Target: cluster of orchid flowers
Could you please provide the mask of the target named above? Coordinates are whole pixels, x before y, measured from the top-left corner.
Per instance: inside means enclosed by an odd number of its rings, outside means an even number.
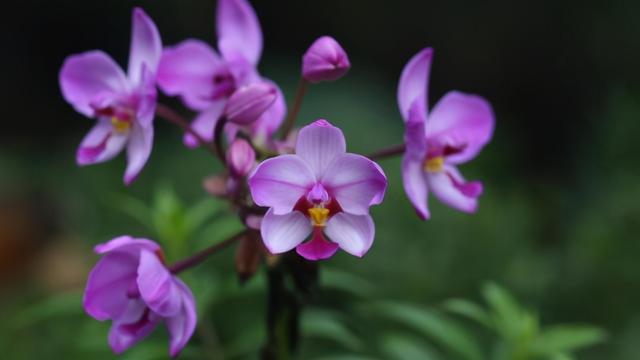
[[[317,39],[303,56],[301,82],[293,109],[286,118],[287,108],[282,92],[274,82],[261,76],[257,69],[262,49],[262,35],[258,18],[247,0],[218,0],[216,22],[218,39],[217,52],[207,43],[197,40],[186,40],[174,46],[164,48],[156,25],[142,9],[134,9],[129,63],[126,75],[110,56],[97,50],[70,56],[64,61],[59,80],[63,96],[78,112],[97,121],[81,143],[76,155],[79,166],[109,161],[126,149],[128,159],[123,181],[128,185],[134,181],[149,158],[153,144],[155,116],[161,117],[182,127],[186,147],[205,147],[222,161],[228,171],[205,180],[205,189],[215,196],[229,200],[236,208],[247,229],[262,239],[267,257],[293,250],[308,260],[328,259],[339,249],[362,258],[373,244],[375,230],[369,207],[382,203],[388,181],[382,168],[368,157],[347,152],[345,138],[341,130],[326,120],[317,120],[297,131],[293,127],[307,84],[340,79],[351,67],[346,53],[336,40],[327,36]],[[402,72],[397,93],[398,106],[406,127],[404,145],[372,153],[371,159],[403,153],[402,170],[404,189],[421,219],[429,219],[427,197],[429,192],[451,207],[469,213],[474,212],[483,189],[480,181],[467,182],[455,167],[474,158],[493,135],[494,118],[490,104],[482,97],[449,91],[428,113],[427,106],[427,88],[433,52],[427,47],[412,58]],[[159,245],[152,240],[122,236],[95,247],[95,252],[103,256],[90,273],[84,296],[84,309],[97,320],[113,320],[108,342],[115,353],[121,353],[140,341],[164,321],[170,336],[170,355],[176,357],[192,336],[197,322],[194,296],[176,273],[201,262],[209,250],[168,267]],[[198,113],[191,122],[166,106],[158,103],[156,87],[169,96],[178,96],[187,108]],[[284,121],[280,136],[275,136]]]

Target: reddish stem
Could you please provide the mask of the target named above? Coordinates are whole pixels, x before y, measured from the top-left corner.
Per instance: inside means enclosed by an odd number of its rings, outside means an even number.
[[[158,103],[156,107],[156,115],[164,119],[173,124],[178,126],[185,132],[190,134],[204,147],[213,154],[221,158],[221,155],[219,155],[215,146],[211,143],[207,141],[203,138],[195,131],[191,127],[189,121],[172,109],[164,104]]]
[[[402,155],[405,150],[405,144],[400,144],[378,150],[366,156],[373,160],[378,160],[391,157],[398,155]]]
[[[298,114],[301,108],[302,102],[305,95],[307,91],[308,83],[305,79],[301,77],[299,84],[297,89],[293,107],[286,120],[283,126],[283,131],[281,135],[281,140],[286,140],[293,127]]]
[[[219,243],[213,245],[189,257],[179,261],[170,266],[169,269],[171,273],[176,274],[182,271],[198,265],[208,258],[210,255],[214,254],[230,245],[235,242],[239,240],[249,232],[252,230],[246,229]]]

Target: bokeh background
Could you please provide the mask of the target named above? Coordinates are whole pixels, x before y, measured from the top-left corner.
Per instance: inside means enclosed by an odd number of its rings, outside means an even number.
[[[303,327],[302,358],[357,353],[381,359],[464,358],[443,348],[442,343],[381,322],[367,330],[349,320],[345,304],[383,300],[436,309],[449,298],[464,298],[483,304],[483,285],[492,280],[505,288],[543,324],[588,322],[607,331],[606,341],[575,354],[578,359],[640,359],[640,169],[637,155],[640,151],[640,2],[628,0],[598,1],[413,1],[327,0],[318,2],[253,0],[265,34],[265,46],[260,71],[280,84],[290,104],[298,78],[301,54],[317,36],[329,34],[337,38],[349,53],[353,68],[343,80],[311,87],[303,106],[297,125],[325,117],[344,130],[351,151],[364,153],[401,142],[403,129],[394,98],[399,74],[409,57],[425,46],[435,47],[429,95],[430,105],[451,89],[480,94],[491,102],[498,119],[494,138],[477,159],[460,169],[470,179],[481,179],[486,185],[479,212],[471,217],[431,201],[433,220],[420,222],[403,194],[398,159],[380,161],[391,182],[386,201],[373,210],[378,233],[373,248],[363,260],[341,254],[322,264],[321,290],[311,302],[309,319]],[[159,239],[173,260],[232,234],[240,225],[225,213],[225,205],[207,197],[201,186],[202,178],[220,170],[206,151],[184,149],[178,130],[157,119],[157,140],[150,161],[137,182],[127,189],[121,182],[125,158],[81,169],[75,166],[75,148],[91,124],[63,101],[56,81],[64,56],[91,49],[103,49],[124,65],[128,55],[131,8],[140,4],[154,19],[167,46],[193,36],[215,44],[214,1],[25,1],[8,3],[0,14],[2,129],[0,133],[0,319],[0,348],[5,359],[59,359],[113,358],[106,344],[107,324],[99,324],[81,312],[81,293],[88,271],[98,258],[91,251],[93,245],[125,233]],[[241,287],[233,273],[233,249],[228,249],[209,260],[204,266],[184,276],[198,297],[202,326],[183,355],[187,358],[254,358],[264,336],[264,277],[259,275]],[[150,341],[127,355],[130,359],[164,358],[167,350],[161,330]],[[458,323],[479,338],[481,348],[493,341],[490,332],[460,317]],[[373,350],[367,343],[368,330],[378,333],[382,347]]]

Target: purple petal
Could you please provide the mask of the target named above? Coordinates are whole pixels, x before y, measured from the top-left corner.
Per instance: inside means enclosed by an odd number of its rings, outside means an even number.
[[[308,81],[315,83],[322,81],[334,81],[344,76],[351,66],[347,54],[337,41],[333,38],[329,36],[322,36],[315,41],[306,52],[303,57],[302,75]]]
[[[137,122],[144,127],[152,126],[153,121],[155,117],[155,113],[157,102],[157,94],[155,76],[143,63],[142,68],[142,78],[134,96],[137,97],[138,103],[136,117]]]
[[[153,74],[157,73],[158,64],[160,60],[162,51],[162,42],[157,28],[149,16],[140,8],[134,8],[132,16],[132,30],[128,70],[129,77],[134,84],[139,83],[143,76],[142,71],[144,65]]]
[[[281,215],[290,212],[301,197],[305,195],[315,182],[314,176],[307,164],[298,155],[282,155],[277,157],[268,159],[260,163],[248,180],[251,193],[254,201],[257,205],[267,207],[273,207],[274,214]]]
[[[250,126],[252,136],[257,144],[265,144],[278,129],[285,117],[287,110],[287,108],[285,100],[281,90],[275,83],[269,80],[263,80],[274,86],[277,92],[277,97],[273,104],[253,123]]]
[[[205,110],[211,106],[213,98],[221,86],[229,86],[224,80],[227,70],[226,66],[215,51],[207,44],[198,40],[190,39],[182,42],[175,46],[164,48],[159,66],[157,77],[158,86],[169,96],[181,96],[185,105],[196,111]],[[221,81],[216,82],[216,76]]]
[[[76,158],[78,165],[82,166],[104,162],[112,159],[120,153],[124,147],[128,139],[127,134],[120,134],[113,132],[113,126],[109,120],[99,120],[82,141],[76,153]]]
[[[349,213],[361,215],[368,214],[369,206],[378,204],[382,201],[387,185],[387,180],[385,175],[381,168],[372,161],[365,157],[360,155],[347,153],[337,156],[326,169],[320,181],[328,190],[331,195],[336,198],[342,209]]]
[[[238,59],[243,59],[254,65],[258,63],[262,49],[262,31],[257,17],[251,5],[245,0],[218,0],[216,19],[218,42],[218,48],[227,61],[232,61]]]
[[[133,238],[130,236],[119,236],[105,243],[99,244],[95,246],[94,251],[98,254],[105,254],[116,251],[129,253],[134,255],[137,257],[140,251],[144,249],[153,252],[158,252],[162,250],[159,245],[153,241],[141,238]]]
[[[440,147],[448,146],[462,149],[461,151],[447,157],[447,162],[454,164],[463,163],[473,158],[492,137],[495,119],[491,106],[485,99],[478,96],[465,94],[460,92],[453,91],[446,94],[433,108],[426,125],[426,132],[428,141]]]
[[[216,125],[222,114],[225,106],[226,100],[218,100],[210,105],[210,107],[198,114],[191,124],[191,129],[197,133],[206,141],[211,142],[214,137],[214,132]],[[183,139],[185,145],[190,148],[194,148],[200,146],[198,139],[189,133],[185,133]]]
[[[474,213],[477,209],[477,199],[480,195],[482,191],[482,186],[479,182],[466,183],[456,168],[450,165],[445,165],[444,170],[436,173],[427,173],[426,177],[429,188],[439,200],[451,207],[458,210],[469,213]]]
[[[254,122],[268,109],[272,106],[277,97],[277,89],[268,82],[257,83],[241,87],[234,92],[229,98],[226,104],[225,111],[225,115],[228,121],[240,125],[248,125]]]
[[[150,312],[144,303],[140,299],[129,300],[126,311],[118,318],[114,320],[109,333],[109,343],[113,351],[117,354],[122,353],[149,335],[156,327],[161,319],[158,316]]]
[[[423,167],[423,161],[405,153],[402,163],[402,171],[403,185],[406,193],[410,201],[416,210],[418,214],[423,220],[431,218],[427,203],[428,193],[427,184]]]
[[[407,122],[409,115],[409,110],[416,99],[420,104],[420,108],[426,111],[427,109],[428,84],[433,54],[433,48],[425,48],[414,56],[411,59],[403,69],[399,83],[397,95],[399,108],[403,117]]]
[[[338,244],[328,241],[324,236],[320,228],[314,229],[313,238],[309,241],[299,245],[296,248],[296,252],[307,260],[320,260],[329,258],[334,255],[339,247]]]
[[[144,127],[137,123],[134,123],[132,127],[127,148],[127,167],[124,176],[124,184],[129,185],[135,180],[147,161],[150,155],[152,149],[154,133],[152,126]]]
[[[321,178],[328,165],[333,161],[336,156],[346,153],[346,144],[344,136],[342,132],[339,128],[335,127],[325,120],[316,120],[315,122],[302,128],[299,132],[296,147],[296,154],[305,160],[309,165],[317,178]]]
[[[342,212],[335,215],[329,219],[325,232],[330,239],[338,244],[341,249],[355,256],[362,257],[369,249],[372,245],[375,233],[375,227],[372,218],[368,215],[355,215]]]
[[[275,254],[286,252],[294,248],[304,241],[311,232],[312,228],[310,221],[300,212],[295,211],[282,215],[276,215],[272,209],[269,209],[262,221],[261,226],[261,235],[264,243],[270,253]]]
[[[195,330],[197,322],[196,306],[194,297],[188,286],[179,279],[175,278],[175,283],[181,293],[182,299],[182,310],[176,315],[166,319],[165,322],[170,335],[170,356],[173,357],[177,356],[187,343],[193,334]]]
[[[91,51],[67,57],[60,72],[59,79],[61,90],[65,100],[71,104],[77,111],[89,117],[94,116],[94,110],[91,104],[94,100],[107,94],[112,96],[116,96],[127,92],[129,88],[126,76],[122,70],[110,56],[101,51]]]
[[[182,304],[182,299],[181,294],[174,282],[173,277],[155,253],[143,250],[140,255],[140,262],[137,271],[137,282],[139,291],[142,298],[150,309],[161,316],[166,317],[174,316],[181,310]]]
[[[125,311],[128,302],[127,291],[131,285],[135,280],[138,261],[138,257],[130,253],[124,252],[116,252],[105,256],[101,258],[89,274],[83,300],[83,306],[86,312],[94,318],[101,321],[118,317]]]
[[[256,155],[255,151],[248,141],[241,138],[237,138],[231,142],[228,148],[226,156],[227,165],[232,175],[241,178],[247,176],[252,170],[256,163]]]

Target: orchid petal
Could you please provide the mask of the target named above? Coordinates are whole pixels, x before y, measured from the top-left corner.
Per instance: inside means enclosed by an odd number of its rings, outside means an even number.
[[[339,247],[338,244],[328,241],[320,229],[314,229],[313,238],[309,241],[301,244],[296,247],[296,252],[301,256],[308,260],[320,260],[329,258],[335,254]]]
[[[375,233],[375,227],[372,218],[368,215],[355,215],[342,212],[333,216],[328,222],[325,231],[328,237],[339,245],[341,249],[355,256],[362,257],[369,249],[372,245]]]
[[[135,280],[138,258],[130,253],[122,252],[116,252],[105,256],[101,258],[89,274],[83,300],[83,306],[86,312],[95,319],[102,321],[109,319],[113,319],[121,315],[125,310],[129,300],[126,295],[128,289]]]
[[[430,218],[430,214],[427,203],[428,191],[422,160],[416,158],[408,154],[405,154],[402,161],[402,169],[403,185],[408,198],[422,219],[426,219]]]
[[[369,159],[360,155],[347,153],[347,154],[338,155],[329,165],[324,172],[321,182],[337,200],[343,210],[349,213],[361,215],[368,214],[368,210],[371,205],[379,204],[382,200],[387,186],[387,179],[382,169]]]
[[[160,318],[149,312],[145,304],[138,298],[133,300],[129,300],[127,308],[121,316],[113,321],[109,334],[108,340],[112,349],[116,354],[120,354],[139,342],[147,336],[155,329],[159,322]]]
[[[184,348],[196,329],[197,318],[195,300],[191,290],[179,279],[175,278],[174,281],[182,296],[182,308],[181,312],[174,316],[167,318],[165,322],[170,335],[170,356],[174,357],[178,355],[180,351]]]
[[[137,270],[137,282],[140,295],[150,309],[161,316],[166,317],[174,316],[181,310],[182,304],[182,298],[179,290],[173,280],[173,276],[161,262],[156,254],[145,250],[141,251],[139,264]]]
[[[328,165],[333,161],[336,156],[346,153],[346,144],[344,136],[342,132],[339,128],[335,127],[325,120],[316,120],[315,122],[302,128],[299,132],[296,147],[296,154],[305,160],[309,165],[317,178],[321,178]]]
[[[273,82],[269,80],[263,80],[274,86],[277,92],[276,99],[273,103],[255,122],[250,125],[251,133],[256,140],[257,143],[266,143],[277,130],[283,121],[287,112],[287,108],[283,93],[279,87]]]
[[[144,64],[153,75],[157,72],[158,64],[160,60],[162,51],[162,42],[157,27],[148,15],[140,8],[134,8],[132,16],[132,31],[128,69],[128,74],[131,81],[135,84],[139,83],[143,77],[142,69]]]
[[[207,44],[198,40],[190,39],[182,42],[175,46],[164,48],[159,66],[157,77],[158,85],[163,92],[170,96],[180,96],[187,107],[200,112],[210,107],[217,89],[215,81],[216,75],[223,75],[226,71],[226,67],[219,55]]]
[[[227,61],[232,61],[238,59],[242,59],[254,65],[258,63],[262,49],[262,33],[259,21],[252,7],[246,0],[219,0],[217,8],[216,20],[218,40],[218,48]]]
[[[95,246],[94,251],[98,254],[105,254],[113,252],[125,252],[137,256],[141,250],[146,250],[152,252],[157,252],[161,250],[160,246],[153,241],[141,238],[134,238],[130,236],[119,236],[105,243],[99,244]]]
[[[295,211],[282,215],[276,215],[273,209],[269,209],[262,221],[261,226],[261,235],[264,243],[270,253],[275,254],[286,252],[294,248],[304,241],[311,232],[312,228],[310,221],[300,212]]]
[[[442,171],[435,173],[427,173],[426,179],[429,188],[440,201],[455,209],[468,213],[474,213],[477,209],[477,198],[482,194],[482,185],[478,182],[466,183],[455,167],[446,164]]]
[[[425,110],[425,116],[427,108],[428,86],[431,65],[433,54],[433,48],[426,48],[421,51],[412,57],[403,70],[400,78],[397,95],[398,104],[403,118],[407,121],[409,117],[409,111],[414,102],[417,101],[420,103],[420,108]]]
[[[135,122],[132,126],[130,137],[127,147],[127,167],[124,176],[124,183],[129,186],[137,177],[149,158],[152,148],[153,143],[154,131],[152,126],[144,127]]]
[[[98,121],[96,125],[92,128],[82,141],[76,153],[76,162],[81,166],[104,162],[112,159],[120,153],[124,147],[128,139],[128,135],[124,134],[119,134],[113,131],[113,126],[109,120],[103,119]]]
[[[260,206],[268,207],[272,207],[275,215],[282,215],[291,211],[299,199],[306,194],[315,182],[315,178],[308,165],[298,155],[283,155],[277,157],[268,159],[260,163],[248,180],[252,196],[255,203]]]
[[[125,93],[128,89],[128,84],[126,76],[122,70],[109,55],[101,51],[90,51],[84,53],[70,56],[66,58],[59,76],[59,81],[62,93],[66,101],[70,103],[77,111],[89,117],[94,116],[94,110],[91,104],[95,99],[109,95],[114,96]]]
[[[226,101],[224,100],[219,100],[209,105],[211,106],[199,114],[198,114],[191,124],[191,129],[199,135],[203,140],[210,142],[214,139],[214,131],[218,121],[223,113]],[[194,148],[201,145],[198,139],[188,132],[184,134],[183,141],[186,146],[190,148]]]
[[[461,151],[447,156],[447,162],[453,164],[463,163],[475,157],[486,143],[491,139],[495,122],[493,111],[490,104],[484,98],[474,95],[470,95],[455,91],[446,94],[433,108],[426,126],[426,132],[428,141],[438,147],[449,146],[462,149]]]

